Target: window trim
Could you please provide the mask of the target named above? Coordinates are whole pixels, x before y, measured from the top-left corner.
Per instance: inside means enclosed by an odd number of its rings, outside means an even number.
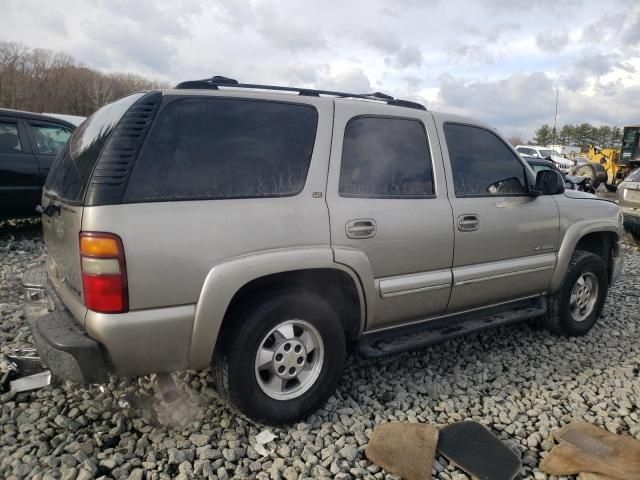
[[[349,118],[344,127],[342,134],[342,146],[340,154],[340,163],[338,171],[338,178],[337,193],[340,198],[344,198],[393,200],[438,199],[437,193],[434,164],[434,161],[428,129],[422,120],[417,117],[376,114],[359,114]],[[346,135],[346,131],[352,121],[357,120],[363,118],[377,118],[397,120],[405,120],[414,121],[420,124],[425,134],[426,145],[429,156],[428,166],[431,174],[431,180],[433,187],[433,194],[402,195],[377,195],[345,194],[340,191],[340,180],[343,166],[344,146],[344,140]]]
[[[451,179],[453,190],[453,195],[457,198],[490,198],[513,197],[532,197],[532,192],[531,177],[528,172],[528,167],[525,162],[518,154],[513,147],[506,142],[498,135],[490,129],[480,125],[470,123],[451,121],[445,121],[442,125],[443,134],[444,138],[444,142],[447,148],[447,160],[451,173]],[[446,138],[445,125],[454,125],[477,128],[485,131],[491,134],[510,150],[515,159],[522,167],[526,184],[525,187],[527,191],[524,193],[508,193],[500,195],[482,194],[458,194],[456,191],[454,176],[454,170],[449,149],[449,145]]]
[[[130,174],[122,196],[121,204],[173,202],[198,201],[214,201],[260,199],[281,198],[289,198],[302,195],[305,191],[318,141],[318,133],[321,121],[319,109],[315,105],[310,103],[249,97],[220,95],[199,95],[164,95],[160,106],[156,114],[152,125],[141,147]],[[131,180],[147,147],[149,139],[157,127],[160,116],[166,107],[176,102],[193,99],[198,100],[233,100],[301,106],[313,109],[315,113],[315,126],[314,137],[308,165],[302,186],[299,192],[283,194],[272,194],[261,196],[252,195],[228,197],[205,196],[165,197],[142,199],[133,199],[128,197],[128,191],[131,185]]]

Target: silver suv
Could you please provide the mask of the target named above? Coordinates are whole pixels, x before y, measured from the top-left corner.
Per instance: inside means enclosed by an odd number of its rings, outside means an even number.
[[[47,251],[46,265],[24,275],[28,315],[36,346],[56,377],[81,382],[104,382],[109,374],[131,376],[211,367],[217,390],[245,415],[266,423],[281,423],[303,418],[322,405],[338,384],[349,345],[367,357],[419,348],[483,328],[539,317],[554,332],[567,335],[585,335],[595,323],[622,264],[622,215],[617,205],[582,192],[565,191],[559,173],[545,170],[536,175],[494,129],[466,118],[428,111],[421,105],[379,94],[366,95],[244,84],[220,76],[206,80],[184,82],[175,88],[132,94],[100,109],[76,131],[53,167],[43,195],[43,228]]]

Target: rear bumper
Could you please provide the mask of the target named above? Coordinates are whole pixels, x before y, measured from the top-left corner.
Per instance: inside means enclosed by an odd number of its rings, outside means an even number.
[[[87,335],[61,301],[48,281],[44,264],[25,272],[22,278],[22,284],[25,290],[25,314],[30,327],[35,345],[43,361],[50,369],[53,377],[78,383],[104,383],[108,381],[108,377],[105,359],[101,346]]]

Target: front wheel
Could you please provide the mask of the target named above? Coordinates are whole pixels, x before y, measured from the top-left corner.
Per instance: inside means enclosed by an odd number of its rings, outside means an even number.
[[[343,327],[339,317],[329,303],[318,294],[304,289],[294,288],[256,298],[249,306],[234,313],[228,319],[214,356],[213,374],[217,391],[246,416],[263,423],[274,424],[290,423],[308,416],[321,406],[334,391],[340,378],[346,355],[346,343]]]
[[[598,256],[592,253],[578,250],[574,254],[568,266],[563,282],[556,293],[549,297],[548,310],[543,319],[545,326],[555,333],[563,334],[569,336],[578,336],[586,334],[595,324],[602,310],[607,296],[608,284],[607,270],[604,261]]]

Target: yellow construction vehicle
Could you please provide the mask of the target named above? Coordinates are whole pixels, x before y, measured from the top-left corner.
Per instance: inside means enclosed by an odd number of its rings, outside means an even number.
[[[590,177],[596,189],[600,183],[604,183],[608,191],[615,191],[619,183],[633,170],[640,167],[640,125],[635,126],[626,126],[623,130],[622,149],[601,148],[591,145],[587,154],[590,163],[577,166],[571,171],[575,175]]]

